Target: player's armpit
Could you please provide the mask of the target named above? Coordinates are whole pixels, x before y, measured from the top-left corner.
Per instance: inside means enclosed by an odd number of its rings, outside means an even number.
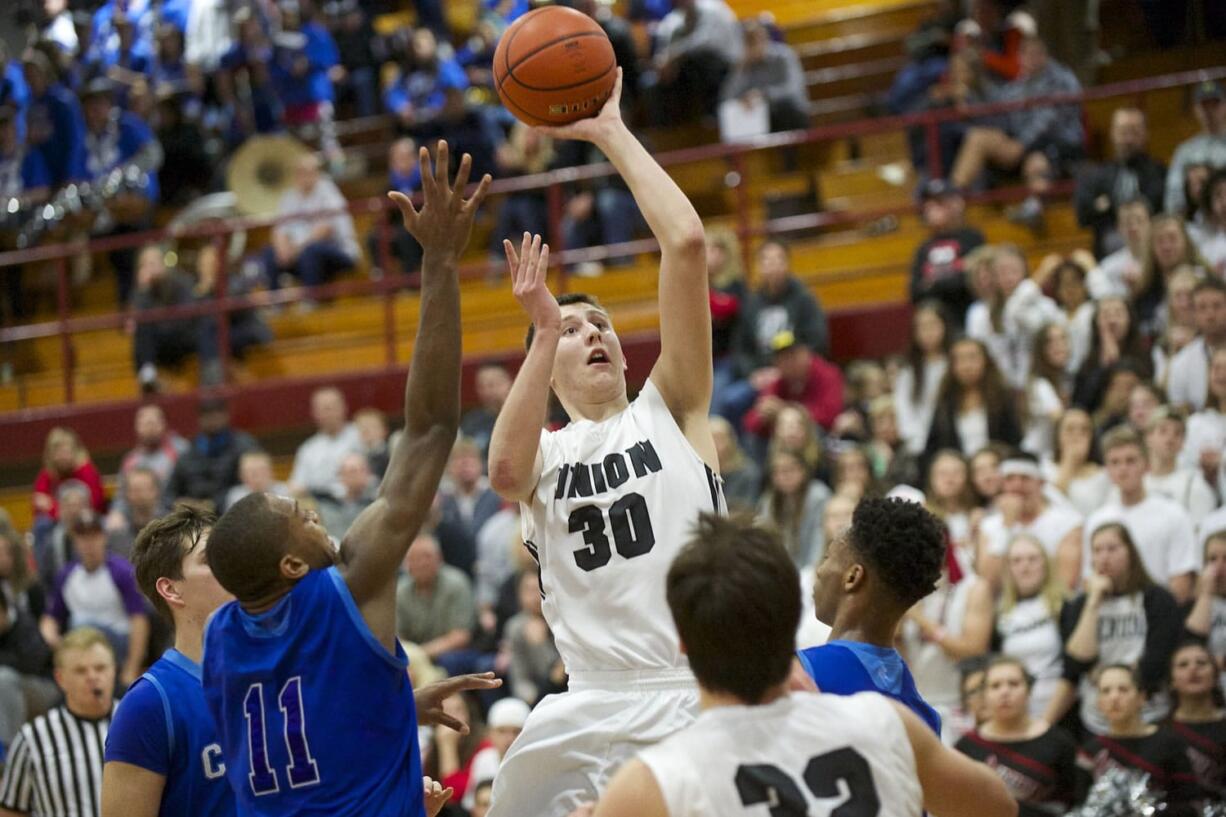
[[[910,710],[898,703],[892,703],[903,722],[912,747],[919,781],[923,790],[924,809],[944,817],[1017,817],[1017,805],[1002,781],[989,767],[943,745],[937,735]],[[964,795],[969,791],[975,792],[975,797],[969,798]]]
[[[104,764],[101,800],[101,817],[157,817],[165,784],[165,776],[141,767],[117,761],[111,761]]]
[[[638,760],[630,760],[617,772],[595,808],[594,817],[669,817],[669,811],[654,776],[645,764]]]

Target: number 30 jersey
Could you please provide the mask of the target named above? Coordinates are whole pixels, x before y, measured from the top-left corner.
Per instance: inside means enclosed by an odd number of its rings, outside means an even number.
[[[686,666],[665,596],[665,578],[672,561],[690,537],[700,512],[726,512],[721,483],[687,440],[651,379],[625,411],[600,422],[579,420],[558,431],[541,433],[542,472],[530,505],[522,503],[523,541],[539,565],[545,617],[568,672],[671,669]]]
[[[920,817],[924,797],[917,776],[915,758],[901,718],[887,698],[875,693],[859,693],[851,697],[794,692],[766,705],[717,707],[703,711],[695,723],[637,755],[652,773],[671,817],[768,817],[772,815],[878,815],[882,817]]]

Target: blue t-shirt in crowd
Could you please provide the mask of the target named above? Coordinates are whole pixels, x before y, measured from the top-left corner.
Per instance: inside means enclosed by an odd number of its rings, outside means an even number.
[[[94,180],[99,179],[121,165],[129,162],[144,148],[156,139],[148,125],[136,115],[127,111],[121,111],[116,119],[112,120],[101,134],[86,134],[83,166],[79,171],[79,177]],[[157,172],[151,169],[147,171],[147,184],[142,193],[151,200],[156,200],[159,192]]]
[[[162,817],[189,815],[196,817],[232,817],[235,813],[234,793],[226,779],[221,747],[205,702],[200,665],[172,648],[153,664],[129,690],[120,702],[107,736],[104,761],[127,763],[163,776],[165,782],[158,813]]]
[[[403,649],[390,652],[371,633],[337,567],[312,571],[270,609],[253,616],[234,601],[217,610],[206,627],[203,670],[206,703],[218,729],[229,779],[236,793],[239,813],[253,817],[339,817],[377,815],[420,817],[424,814],[423,780],[414,699]]]
[[[917,714],[940,736],[941,732],[941,717],[920,695],[910,672],[897,650],[856,642],[836,640],[819,646],[800,651],[798,656],[804,669],[812,678],[821,692],[839,695],[850,695],[865,691],[876,691],[905,705]]]
[[[8,157],[0,156],[0,198],[19,197],[27,191],[41,187],[51,186],[51,178],[41,154],[22,148],[15,154]]]
[[[450,89],[467,90],[469,83],[463,68],[453,59],[446,59],[439,57],[436,71],[417,70],[401,77],[387,89],[384,100],[387,109],[393,113],[398,113],[407,103],[420,115],[429,115],[441,108],[445,101],[446,91]]]
[[[73,179],[84,163],[84,148],[85,126],[83,116],[77,98],[63,85],[53,83],[42,97],[31,98],[26,117],[27,139],[30,147],[41,155],[51,175],[53,186],[58,186]]]

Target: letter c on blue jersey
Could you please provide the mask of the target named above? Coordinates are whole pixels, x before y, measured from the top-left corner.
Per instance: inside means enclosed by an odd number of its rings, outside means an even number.
[[[220,778],[224,776],[226,771],[221,748],[217,743],[207,745],[202,751],[201,756],[204,774],[207,779],[212,780]]]

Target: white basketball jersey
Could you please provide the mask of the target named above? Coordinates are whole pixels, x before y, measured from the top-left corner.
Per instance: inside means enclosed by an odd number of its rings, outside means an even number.
[[[693,725],[640,753],[638,757],[651,771],[672,817],[767,817],[776,814],[828,817],[837,810],[842,814],[873,814],[882,817],[920,817],[923,798],[916,771],[914,755],[901,718],[887,699],[877,693],[861,693],[851,696],[793,693],[767,705],[720,707],[703,711]]]
[[[672,561],[691,535],[699,512],[726,511],[720,480],[706,465],[682,432],[651,380],[624,412],[600,422],[579,420],[556,432],[542,432],[540,447],[543,469],[530,506],[523,504],[522,525],[524,543],[539,563],[544,613],[567,671],[649,670],[687,667],[665,597],[665,578]]]

